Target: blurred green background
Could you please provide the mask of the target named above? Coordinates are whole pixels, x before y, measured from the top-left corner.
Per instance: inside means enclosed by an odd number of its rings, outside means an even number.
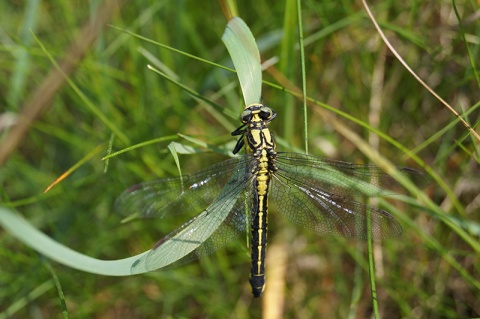
[[[184,221],[141,220],[125,224],[113,207],[114,199],[131,184],[179,174],[168,148],[170,141],[197,147],[195,154],[179,156],[182,173],[194,172],[227,158],[220,153],[233,149],[236,139],[229,135],[240,123],[238,118],[243,106],[237,75],[122,32],[117,27],[214,63],[230,66],[228,54],[220,39],[227,21],[217,1],[135,1],[124,3],[114,1],[110,27],[104,28],[69,75],[84,97],[67,85],[61,87],[0,168],[1,203],[9,205],[54,239],[82,253],[101,259],[125,258],[149,249],[155,242]],[[404,153],[411,149],[446,183],[442,188],[434,180],[425,191],[441,211],[442,216],[416,202],[380,201],[405,227],[402,237],[375,245],[378,304],[383,318],[467,318],[480,316],[479,252],[480,188],[478,142],[446,107],[417,82],[384,45],[360,1],[302,1],[307,96],[342,111],[389,136],[406,148],[401,151],[368,129],[338,115],[334,118],[346,125],[397,165],[423,169]],[[267,283],[285,293],[268,295],[260,300],[252,299],[248,279],[250,265],[248,248],[241,242],[184,267],[132,277],[113,278],[88,274],[48,261],[0,229],[0,318],[59,318],[65,310],[73,318],[229,318],[268,317],[301,318],[370,318],[372,311],[365,242],[323,237],[289,224],[272,211],[269,228],[269,253]],[[474,127],[479,119],[479,81],[474,67],[479,60],[479,1],[371,1],[371,8],[390,41],[416,73],[459,112]],[[34,33],[57,62],[66,56],[72,42],[83,40],[81,33],[107,2],[97,1],[4,1],[0,3],[0,148],[4,147],[12,121],[36,103],[28,99],[45,80],[53,65],[30,32]],[[279,114],[270,126],[279,141],[279,150],[302,151],[305,128],[301,103],[282,88],[292,84],[299,88],[302,84],[295,1],[280,2],[243,1],[238,4],[238,14],[254,32],[264,61],[274,57],[279,61],[264,74],[264,79],[280,87],[263,86],[263,100]],[[318,106],[308,108],[308,151],[314,155],[355,162],[367,162],[367,158],[320,114],[333,113]],[[113,134],[112,151],[162,137],[172,137],[166,141],[152,144],[103,161]],[[99,146],[101,150],[69,176],[44,195],[44,188]],[[147,64],[155,65],[211,103],[206,103],[146,68]],[[467,230],[468,239],[443,221],[447,215]],[[210,146],[202,148],[177,135],[182,134],[206,142]],[[64,300],[54,287],[56,277],[63,291]]]

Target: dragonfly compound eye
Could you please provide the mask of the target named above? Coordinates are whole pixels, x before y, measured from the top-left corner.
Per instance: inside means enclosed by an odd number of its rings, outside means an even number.
[[[260,108],[260,113],[259,113],[262,120],[269,121],[276,117],[276,112],[271,108],[267,106],[262,106],[261,110]]]
[[[252,117],[252,111],[249,109],[245,109],[241,114],[240,118],[242,123],[246,124],[246,123],[250,122],[250,121]]]

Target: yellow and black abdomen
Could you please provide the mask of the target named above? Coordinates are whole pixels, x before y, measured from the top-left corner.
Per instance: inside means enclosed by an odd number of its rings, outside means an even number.
[[[267,169],[263,168],[258,171],[257,177],[254,180],[254,208],[255,212],[253,218],[251,226],[252,238],[252,251],[251,255],[252,265],[250,277],[250,282],[252,289],[252,294],[256,297],[260,297],[263,291],[265,284],[265,261],[267,241],[268,215],[268,194],[270,178]]]

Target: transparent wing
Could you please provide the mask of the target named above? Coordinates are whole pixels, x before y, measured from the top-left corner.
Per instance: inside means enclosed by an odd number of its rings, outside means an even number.
[[[252,156],[245,156],[241,158],[231,159],[212,166],[207,170],[187,177],[171,179],[164,179],[137,185],[124,192],[117,201],[117,208],[131,212],[133,209],[142,217],[156,217],[163,218],[181,213],[185,211],[197,213],[193,218],[157,242],[149,253],[135,262],[132,266],[132,274],[168,267],[174,267],[191,261],[214,252],[237,238],[239,234],[244,233],[246,228],[246,203],[250,198],[252,174],[249,169]]]
[[[369,207],[353,199],[360,197],[378,196],[394,193],[401,190],[400,184],[378,167],[371,165],[358,165],[350,163],[336,161],[295,153],[279,153],[277,157],[278,170],[272,180],[270,200],[273,206],[290,221],[302,227],[310,229],[322,234],[348,237],[367,238],[367,223],[370,219],[373,238],[385,238],[398,236],[401,232],[401,226],[390,214],[382,210]],[[422,186],[427,182],[420,172],[407,168],[399,168],[402,172]]]
[[[223,190],[225,186],[232,178],[236,178],[240,184],[245,177],[245,169],[252,158],[250,155],[226,160],[210,167],[206,170],[187,176],[155,180],[135,185],[124,191],[115,202],[116,210],[126,215],[136,215],[141,218],[148,218],[152,217],[161,218],[187,213],[192,214],[197,214],[201,212],[213,202]]]
[[[349,197],[362,196],[372,197],[401,192],[404,188],[393,177],[387,174],[380,168],[374,165],[364,165],[326,159],[314,156],[296,153],[278,153],[277,158],[277,162],[280,169],[280,173],[288,174],[287,179],[293,175],[299,176],[293,180],[302,179],[305,184],[314,186],[324,191],[338,195]],[[398,168],[400,172],[415,183],[418,187],[423,188],[428,184],[428,180],[422,173],[410,168]]]

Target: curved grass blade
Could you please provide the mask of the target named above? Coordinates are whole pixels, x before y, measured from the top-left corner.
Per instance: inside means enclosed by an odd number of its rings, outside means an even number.
[[[213,203],[198,215],[164,238],[160,240],[150,252],[135,262],[132,266],[131,273],[138,274],[167,267],[177,263],[182,263],[182,259],[188,256],[199,248],[213,236],[230,214],[238,198],[242,187],[232,191],[229,187],[225,187],[226,192],[220,194],[219,199]],[[206,254],[212,253],[222,246],[216,246],[215,248],[206,252]],[[187,260],[196,259],[193,255]]]
[[[254,38],[250,30],[241,18],[236,17],[230,20],[223,34],[222,39],[230,55],[236,70],[241,86],[246,106],[260,102],[261,96],[261,87],[262,79],[260,59],[260,55]]]
[[[13,236],[25,244],[43,255],[72,268],[91,273],[110,276],[127,276],[131,275],[131,267],[136,261],[148,253],[148,251],[135,256],[123,259],[107,261],[93,258],[75,251],[55,241],[51,238],[41,232],[20,216],[7,208],[0,207],[0,225]]]

